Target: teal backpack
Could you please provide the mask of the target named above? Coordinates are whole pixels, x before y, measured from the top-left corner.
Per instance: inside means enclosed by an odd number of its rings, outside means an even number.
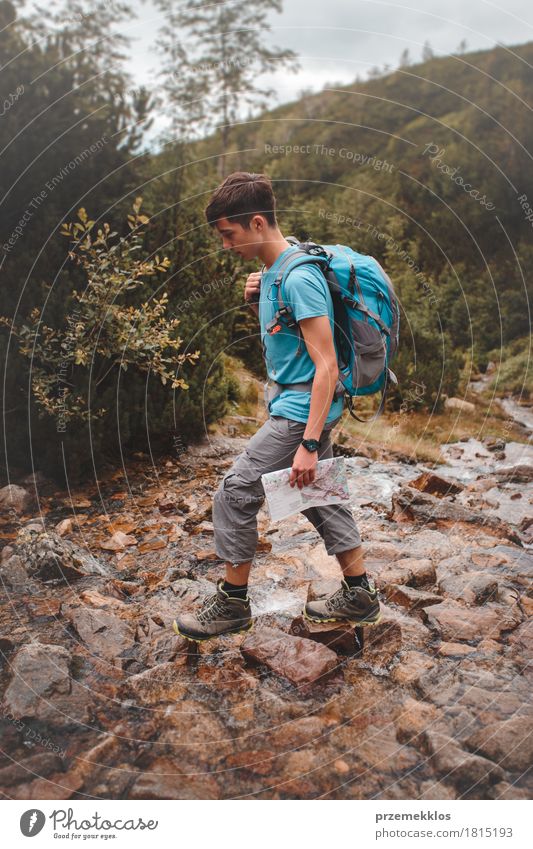
[[[297,355],[301,353],[302,333],[283,297],[283,284],[291,270],[305,263],[312,263],[318,266],[324,274],[333,302],[335,332],[334,336],[339,369],[339,376],[334,395],[335,400],[345,394],[350,414],[359,421],[372,421],[380,415],[384,408],[389,382],[398,383],[396,376],[389,366],[399,347],[400,307],[391,280],[375,258],[359,253],[344,245],[319,245],[313,242],[300,242],[293,237],[286,237],[289,243],[298,247],[283,260],[274,282],[276,311],[274,319],[265,328],[269,334],[276,333],[284,327],[294,327],[299,336]],[[356,415],[353,408],[353,398],[360,395],[369,395],[381,390],[381,399],[376,413],[369,419],[363,420]]]

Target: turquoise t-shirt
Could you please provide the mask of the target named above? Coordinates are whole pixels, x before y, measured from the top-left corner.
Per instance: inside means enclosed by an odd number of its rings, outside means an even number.
[[[270,335],[266,332],[266,325],[274,317],[276,310],[275,296],[277,287],[272,287],[281,262],[291,251],[297,250],[297,246],[291,246],[280,254],[272,266],[262,273],[259,306],[259,319],[267,373],[270,378],[281,384],[305,382],[313,379],[316,369],[307,349],[302,335],[299,354],[297,354],[299,338],[296,328],[288,328],[281,322],[282,330]],[[334,328],[333,306],[326,281],[321,271],[310,263],[292,270],[283,285],[284,302],[292,308],[294,317],[298,322],[304,318],[328,315],[333,334]],[[270,402],[270,414],[306,423],[309,417],[311,393],[285,390]],[[330,423],[342,414],[344,401],[342,396],[332,402],[326,421]]]

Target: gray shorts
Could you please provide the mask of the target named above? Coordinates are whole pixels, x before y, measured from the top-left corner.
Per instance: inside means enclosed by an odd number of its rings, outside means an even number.
[[[257,514],[266,497],[260,475],[269,472],[289,468],[305,431],[306,423],[272,415],[254,435],[243,452],[237,456],[231,468],[224,476],[214,497],[212,510],[214,530],[215,550],[218,557],[234,564],[253,560],[258,540],[257,523]],[[311,521],[323,540],[327,553],[331,555],[357,547],[361,544],[361,538],[351,510],[346,506],[330,505],[305,509],[301,512]],[[317,459],[331,458],[334,454],[329,434],[340,418],[325,426],[320,439],[321,443]]]

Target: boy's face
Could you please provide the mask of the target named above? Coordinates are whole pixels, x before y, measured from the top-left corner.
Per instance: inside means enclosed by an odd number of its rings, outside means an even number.
[[[223,218],[218,220],[215,227],[222,239],[222,245],[224,249],[228,249],[238,254],[245,260],[250,260],[257,257],[260,249],[265,240],[268,227],[264,218],[259,215],[255,215],[250,221],[249,229],[244,228],[241,224],[235,221]]]

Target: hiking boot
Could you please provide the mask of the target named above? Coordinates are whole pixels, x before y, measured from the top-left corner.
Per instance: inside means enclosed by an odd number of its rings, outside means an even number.
[[[184,613],[173,622],[173,629],[175,633],[188,639],[198,642],[231,633],[236,633],[249,630],[253,625],[249,597],[244,600],[230,597],[222,588],[223,580],[217,582],[217,592],[204,601],[199,611],[192,613]]]
[[[361,586],[349,587],[346,581],[342,580],[340,589],[327,598],[315,600],[307,603],[303,611],[303,616],[307,619],[314,622],[346,622],[357,626],[377,624],[381,618],[379,595],[374,583],[369,579],[369,589],[365,589]]]

